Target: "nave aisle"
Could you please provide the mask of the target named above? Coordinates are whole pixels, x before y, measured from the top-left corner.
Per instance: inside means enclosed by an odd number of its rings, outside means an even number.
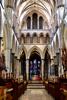
[[[22,96],[18,99],[20,100],[54,100],[47,92],[45,89],[27,89],[27,91],[23,94],[25,95],[20,95]]]

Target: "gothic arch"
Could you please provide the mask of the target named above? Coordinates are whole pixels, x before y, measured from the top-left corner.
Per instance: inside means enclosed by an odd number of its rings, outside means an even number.
[[[46,43],[49,43],[50,41],[50,37],[49,33],[46,33]]]
[[[38,42],[38,38],[37,33],[33,33],[33,37],[32,35],[33,39],[33,43],[37,43]]]
[[[36,46],[33,46],[28,52],[28,56],[27,54],[29,60],[31,54],[33,51],[37,51],[40,55],[41,59],[42,57],[42,52],[40,48]]]
[[[29,15],[27,18],[27,29],[31,29],[31,17]]]
[[[34,11],[33,9],[27,9],[26,13],[22,16],[24,17],[21,16],[22,20],[21,19],[20,26],[21,26],[24,19],[28,14]],[[42,15],[45,20],[46,18],[47,23],[49,23],[49,20],[41,9],[39,12],[35,7],[36,14],[38,12]]]
[[[22,51],[24,51],[27,59],[27,48],[26,50],[25,46],[22,46],[20,51],[22,54]]]
[[[40,40],[40,43],[44,43],[44,34],[42,33],[41,32],[39,36]]]
[[[39,18],[39,29],[43,29],[43,17],[41,15]]]
[[[43,59],[44,59],[46,51],[48,50],[49,55],[51,56],[51,52],[49,48],[47,47],[45,47],[42,54]]]
[[[30,33],[27,33],[26,36],[26,43],[30,43],[30,37],[31,39]]]
[[[37,13],[33,13],[32,17],[33,21],[32,19],[33,24],[32,22],[32,27],[33,29],[37,29],[38,25],[37,27],[37,20],[38,16]]]
[[[23,33],[21,36],[20,42],[21,44],[25,43],[25,37]]]

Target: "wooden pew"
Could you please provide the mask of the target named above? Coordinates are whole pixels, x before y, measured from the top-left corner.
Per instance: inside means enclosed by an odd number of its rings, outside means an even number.
[[[0,100],[6,100],[6,90],[4,86],[0,86]]]
[[[67,100],[67,79],[60,79],[60,100]]]

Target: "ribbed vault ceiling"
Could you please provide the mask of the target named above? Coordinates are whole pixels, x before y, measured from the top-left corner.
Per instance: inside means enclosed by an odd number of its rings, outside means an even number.
[[[16,8],[17,13],[18,11],[18,17],[20,24],[20,26],[22,22],[24,17],[30,12],[34,11],[34,10],[38,11],[44,15],[46,19],[46,20],[50,26],[50,22],[52,25],[53,20],[54,21],[52,16],[54,11],[55,4],[55,0],[15,0]],[[52,21],[52,22],[51,23],[51,21]]]

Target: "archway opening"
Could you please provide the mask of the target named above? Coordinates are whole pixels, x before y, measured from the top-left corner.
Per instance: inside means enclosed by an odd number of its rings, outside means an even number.
[[[46,50],[44,60],[44,65],[45,69],[44,67],[45,71],[44,69],[44,75],[45,79],[49,79],[48,78],[50,74],[50,53],[49,55],[48,50]]]
[[[33,43],[37,43],[38,38],[36,33],[34,33],[33,36]]]
[[[24,51],[23,51],[20,58],[21,64],[21,75],[23,76],[23,80],[26,80],[26,56]]]
[[[29,63],[29,75],[30,73],[29,78],[31,80],[41,80],[41,76],[40,78],[41,74],[41,59],[40,55],[37,51],[33,51],[30,56]]]
[[[37,29],[37,17],[38,17],[36,13],[35,12],[32,16],[33,18],[33,22],[32,20],[33,24],[32,22],[33,27],[32,25],[33,29]]]
[[[26,43],[30,43],[30,37],[31,37],[29,32],[28,34],[27,32],[26,39]]]
[[[41,15],[39,18],[39,29],[43,29],[43,17]]]
[[[31,29],[31,17],[28,16],[27,19],[27,29]]]

